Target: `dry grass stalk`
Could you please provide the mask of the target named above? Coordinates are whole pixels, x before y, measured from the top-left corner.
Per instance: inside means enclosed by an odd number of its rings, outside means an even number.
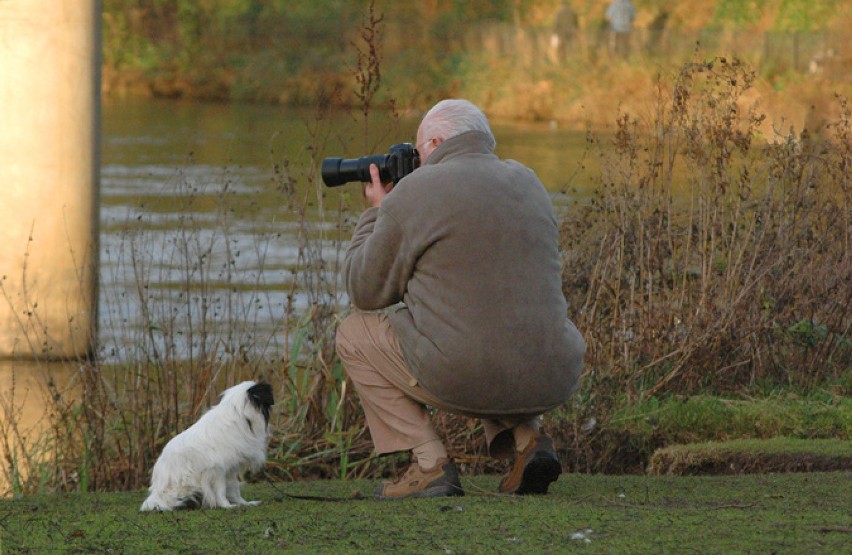
[[[849,170],[850,166],[849,109],[842,98],[843,117],[821,137],[781,135],[774,143],[757,145],[754,138],[762,117],[740,105],[741,95],[750,85],[754,74],[735,59],[685,65],[667,102],[662,103],[655,120],[646,125],[625,115],[619,119],[613,146],[608,152],[601,186],[591,201],[562,225],[568,259],[564,269],[565,291],[589,344],[587,379],[592,390],[615,378],[636,398],[671,392],[736,391],[762,381],[793,384],[806,388],[850,369],[849,312],[852,288]]]

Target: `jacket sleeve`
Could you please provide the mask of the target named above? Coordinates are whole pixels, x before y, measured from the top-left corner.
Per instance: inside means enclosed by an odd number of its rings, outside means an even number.
[[[393,216],[379,208],[370,208],[364,212],[360,218],[345,256],[343,271],[343,276],[351,302],[358,308],[364,310],[375,310],[387,307],[402,301],[414,264],[406,245],[402,227]]]

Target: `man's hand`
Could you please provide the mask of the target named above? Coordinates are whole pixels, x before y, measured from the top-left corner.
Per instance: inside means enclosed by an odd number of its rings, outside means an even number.
[[[393,187],[393,183],[390,182],[383,184],[380,179],[380,173],[377,165],[371,164],[369,168],[372,181],[366,184],[364,191],[365,198],[370,205],[374,207],[379,207],[381,204],[384,197]]]

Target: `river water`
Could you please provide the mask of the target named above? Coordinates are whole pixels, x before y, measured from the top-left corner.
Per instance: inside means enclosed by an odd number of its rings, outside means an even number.
[[[339,255],[363,206],[358,183],[329,190],[317,181],[316,170],[323,156],[351,157],[386,152],[391,143],[413,141],[421,114],[396,117],[380,112],[371,116],[368,126],[350,113],[337,112],[318,118],[312,110],[266,105],[221,104],[147,99],[126,99],[106,102],[102,112],[99,355],[104,361],[120,361],[150,355],[150,350],[175,348],[174,356],[185,357],[195,350],[220,348],[225,344],[273,355],[282,350],[286,314],[305,312],[317,302],[297,276],[297,267],[320,260],[319,279],[336,282]],[[552,193],[557,212],[566,208],[570,189],[589,190],[588,172],[577,174],[585,143],[585,133],[557,128],[550,124],[492,121],[500,157],[517,159],[535,170]],[[326,288],[340,306],[347,302],[341,287]],[[187,339],[187,328],[194,327],[195,337]]]

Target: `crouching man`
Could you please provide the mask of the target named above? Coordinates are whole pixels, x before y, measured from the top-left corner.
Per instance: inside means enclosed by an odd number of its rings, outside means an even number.
[[[562,471],[551,438],[541,430],[540,415],[564,403],[577,389],[586,343],[568,317],[562,289],[557,225],[548,193],[533,171],[514,161],[499,159],[493,152],[496,143],[485,114],[469,101],[452,99],[439,102],[424,117],[416,134],[421,166],[394,185],[381,183],[377,167],[371,166],[372,182],[366,185],[365,196],[370,206],[361,216],[345,256],[344,277],[350,299],[358,310],[344,319],[337,332],[337,351],[360,397],[375,448],[379,454],[410,450],[414,456],[410,468],[397,480],[381,484],[375,495],[380,498],[431,497],[463,494],[457,469],[432,425],[427,406],[482,419],[490,456],[516,458],[512,470],[499,484],[500,493],[543,494]]]

